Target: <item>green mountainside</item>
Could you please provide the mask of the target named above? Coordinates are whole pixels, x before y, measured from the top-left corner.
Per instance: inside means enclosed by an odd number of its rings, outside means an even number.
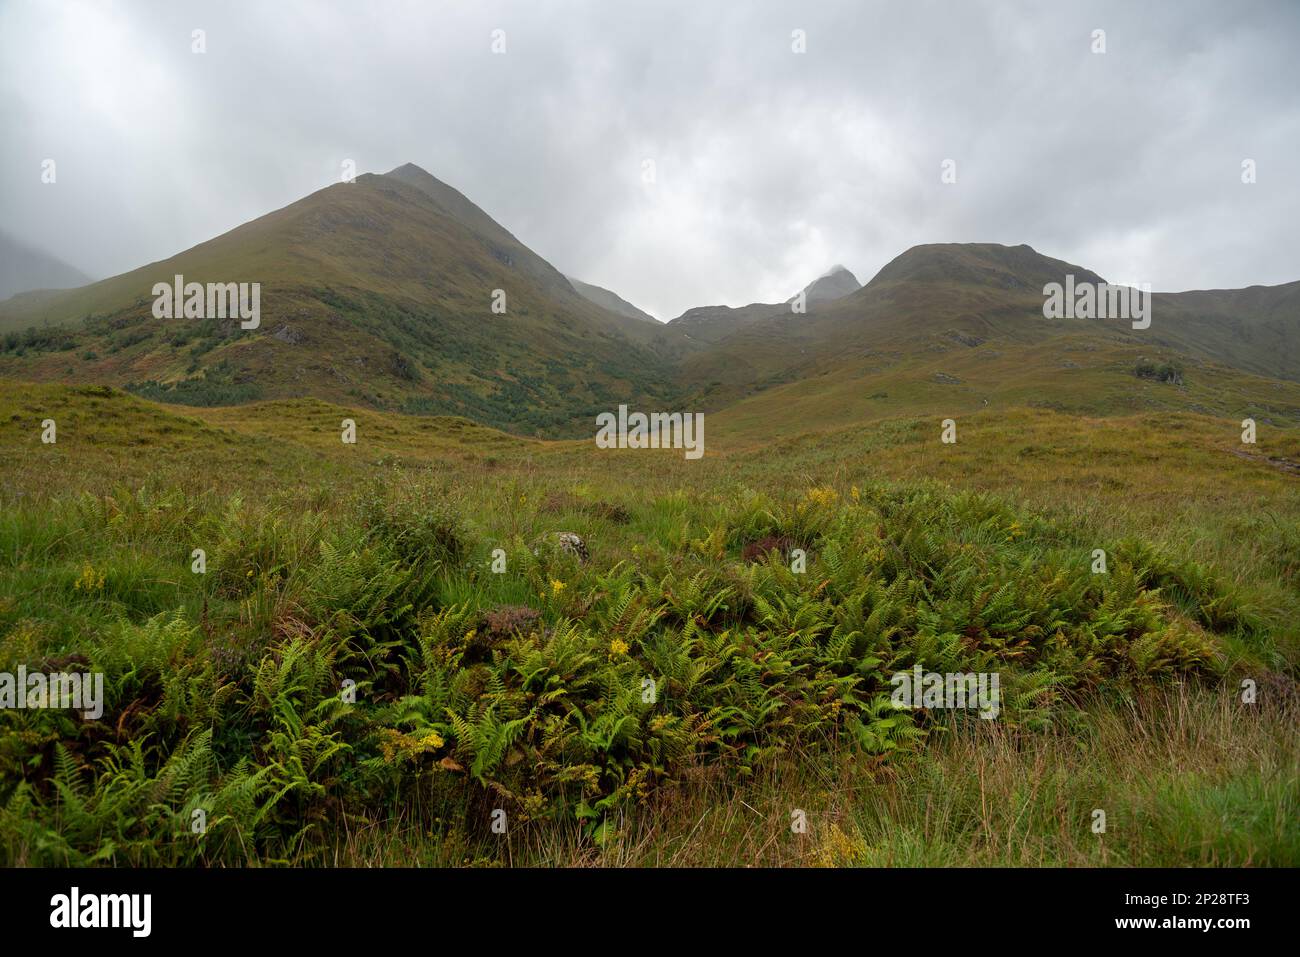
[[[1127,413],[1151,407],[1230,415],[1252,412],[1274,421],[1300,420],[1300,285],[1153,294],[1151,327],[1137,330],[1125,319],[1044,319],[1044,287],[1049,283],[1105,281],[1089,269],[1042,255],[1026,245],[944,244],[914,246],[886,265],[864,286],[840,266],[806,286],[806,313],[784,303],[697,307],[662,325],[609,290],[568,279],[458,191],[411,164],[331,186],[161,262],[74,290],[25,293],[0,304],[0,375],[25,380],[111,384],[160,401],[204,407],[305,396],[388,411],[457,415],[523,435],[573,437],[588,433],[595,415],[624,403],[654,409],[694,408],[765,420],[767,427],[812,428],[882,415],[1028,404],[1098,414]],[[188,281],[261,283],[261,322],[253,331],[227,319],[154,319],[152,287],[179,274]],[[492,311],[503,294],[505,313]]]
[[[336,184],[173,257],[80,289],[18,297],[0,305],[0,375],[49,381],[66,380],[122,385],[147,397],[199,406],[308,395],[399,411],[457,414],[518,431],[563,434],[619,401],[663,403],[670,373],[650,325],[600,308],[578,295],[564,277],[456,191],[414,167]],[[245,331],[234,321],[153,318],[151,289],[178,274],[197,282],[260,282],[261,327]],[[494,290],[505,292],[505,314],[493,313]]]

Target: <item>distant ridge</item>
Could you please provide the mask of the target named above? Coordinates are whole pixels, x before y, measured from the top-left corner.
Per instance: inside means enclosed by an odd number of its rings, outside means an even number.
[[[1101,283],[1105,281],[1091,270],[1040,254],[1027,244],[1008,246],[990,243],[962,243],[958,244],[925,244],[911,247],[883,267],[867,285],[896,281],[951,282],[982,285],[1009,290],[1031,290],[1038,295],[1046,283],[1061,282],[1066,274],[1073,274],[1077,282]]]
[[[717,342],[761,320],[791,314],[791,305],[799,298],[797,294],[783,303],[752,303],[743,307],[715,306],[692,307],[671,321],[669,325],[679,329],[696,341]],[[803,288],[805,305],[817,305],[835,301],[853,293],[862,288],[855,276],[843,266],[837,264]]]
[[[83,272],[55,257],[32,247],[0,231],[0,301],[17,294],[39,290],[59,290],[75,288],[89,283],[93,280]]]
[[[630,303],[608,289],[592,284],[586,283],[571,276],[565,276],[577,292],[585,298],[599,306],[630,318],[651,322],[660,325],[659,320]]]

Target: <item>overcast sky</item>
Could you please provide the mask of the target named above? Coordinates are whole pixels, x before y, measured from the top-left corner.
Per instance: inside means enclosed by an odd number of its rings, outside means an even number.
[[[368,173],[412,162],[457,188],[561,271],[609,288],[665,320],[694,305],[782,300],[839,261],[865,281],[893,257],[918,242],[1022,242],[1116,280],[1146,282],[1166,291],[1300,280],[1300,3],[1097,3],[951,2],[561,2],[465,0],[223,3],[0,0],[0,228],[100,278],[161,259],[336,181],[346,158]],[[1257,183],[1242,184],[1244,159],[1256,161]],[[40,181],[46,158],[57,161],[55,184]],[[206,53],[192,53],[194,29],[206,31]],[[956,161],[956,184],[940,181],[946,159]],[[492,53],[492,31],[504,30],[505,53]],[[792,51],[794,30],[805,31],[806,53]],[[1092,53],[1096,29],[1104,29],[1106,53]]]

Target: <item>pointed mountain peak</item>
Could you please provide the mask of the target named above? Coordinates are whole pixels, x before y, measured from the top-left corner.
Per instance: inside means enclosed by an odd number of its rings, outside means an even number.
[[[415,191],[435,205],[439,211],[448,215],[479,236],[489,247],[493,256],[502,262],[525,270],[551,288],[561,287],[568,292],[573,293],[567,282],[552,266],[531,250],[464,194],[413,163],[407,163],[382,175],[379,179]]]
[[[416,164],[406,163],[382,174],[381,179],[393,180],[413,186],[437,198],[439,193],[453,193],[459,196],[458,192]]]
[[[415,164],[409,162],[396,167],[384,175],[394,176],[409,175],[413,174],[427,176],[432,176],[427,171]]]
[[[825,302],[841,298],[854,292],[861,288],[861,284],[847,268],[840,264],[836,264],[804,288],[803,292],[807,303]]]

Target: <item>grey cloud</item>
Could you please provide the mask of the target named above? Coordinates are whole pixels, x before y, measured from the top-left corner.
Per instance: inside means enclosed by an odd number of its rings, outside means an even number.
[[[865,279],[910,244],[948,241],[1026,242],[1045,253],[1165,290],[1286,282],[1300,278],[1295,158],[1300,149],[1300,11],[1289,3],[1028,3],[694,2],[446,3],[39,3],[16,0],[0,6],[0,119],[7,143],[0,160],[0,204],[6,231],[95,275],[109,275],[170,255],[337,180],[344,158],[371,172],[413,161],[462,191],[562,271],[609,288],[664,319],[695,305],[784,299],[838,261]],[[1257,160],[1259,183],[1240,184],[1241,159]],[[940,162],[957,160],[958,184],[940,183]],[[44,158],[58,161],[57,185],[39,182]],[[492,55],[489,34],[506,30],[507,54]],[[206,30],[207,54],[189,52],[194,28]],[[1106,29],[1107,53],[1088,50],[1094,28]],[[793,29],[807,31],[807,54],[791,53]],[[645,159],[656,163],[656,184],[640,181]]]

